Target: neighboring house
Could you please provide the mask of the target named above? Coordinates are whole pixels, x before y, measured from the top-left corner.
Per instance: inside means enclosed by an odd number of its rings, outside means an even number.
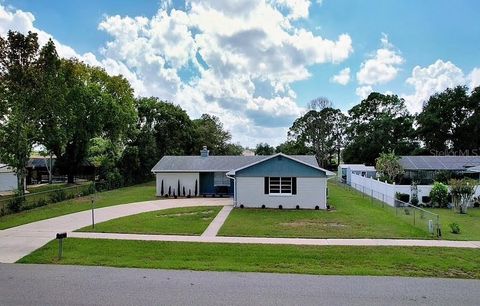
[[[436,174],[441,171],[444,172],[449,172],[453,174],[459,174],[464,175],[469,173],[468,169],[480,166],[480,156],[401,156],[400,161],[399,161],[405,171],[404,177],[409,181],[414,180],[423,184],[432,184],[435,179]]]
[[[337,177],[339,181],[345,183],[349,185],[351,185],[351,177],[352,173],[356,174],[370,178],[375,178],[376,176],[376,171],[375,167],[371,166],[367,166],[363,164],[340,164],[338,167],[338,172]]]
[[[208,150],[204,147],[200,156],[164,156],[152,170],[156,177],[157,197],[170,193],[183,195],[183,188],[186,195],[233,195],[235,205],[242,207],[256,207],[283,208],[308,208],[326,209],[327,180],[333,173],[319,167],[314,156],[295,155],[289,156],[281,153],[269,156],[209,156]]]
[[[17,177],[13,169],[5,164],[0,164],[0,192],[5,192],[12,191],[16,189],[17,189]]]
[[[35,156],[30,158],[28,162],[26,167],[27,171],[27,178],[26,176],[27,185],[38,184],[43,183],[47,183],[49,179],[49,167],[50,159],[47,157],[43,157]],[[81,178],[90,179],[93,177],[95,169],[94,165],[88,161],[82,163],[76,177],[77,178]],[[56,162],[55,156],[52,160],[53,176],[53,182],[63,182],[67,180],[67,177],[64,175],[59,175],[59,174],[55,166]]]

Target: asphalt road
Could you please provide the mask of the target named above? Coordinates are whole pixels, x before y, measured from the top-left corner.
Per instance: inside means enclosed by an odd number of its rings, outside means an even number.
[[[255,273],[178,271],[169,270],[127,269],[96,267],[4,264],[0,264],[0,305],[412,305],[416,304],[429,305],[478,305],[480,301],[480,281],[468,280],[386,277],[363,277],[319,276]]]

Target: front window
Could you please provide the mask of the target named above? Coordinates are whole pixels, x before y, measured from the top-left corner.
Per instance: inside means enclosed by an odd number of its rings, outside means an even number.
[[[223,186],[227,187],[230,186],[230,180],[226,175],[226,173],[222,172],[215,172],[214,175],[214,186],[217,187]]]
[[[269,184],[269,193],[272,194],[292,194],[292,177],[270,177]]]

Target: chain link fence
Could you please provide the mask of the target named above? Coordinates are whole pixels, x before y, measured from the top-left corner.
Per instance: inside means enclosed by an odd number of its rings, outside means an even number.
[[[441,232],[440,219],[439,215],[426,210],[419,207],[382,193],[361,185],[353,183],[351,183],[351,186],[344,184],[345,188],[348,188],[362,195],[362,197],[368,197],[373,205],[377,205],[389,212],[413,225],[413,226],[426,231],[434,237],[441,238]]]
[[[49,204],[61,202],[67,200],[92,194],[97,190],[101,190],[105,188],[101,184],[90,182],[87,182],[62,188],[52,189],[39,192],[33,192],[22,195],[21,196],[16,194],[0,198],[0,216],[2,216],[28,210],[48,205]]]

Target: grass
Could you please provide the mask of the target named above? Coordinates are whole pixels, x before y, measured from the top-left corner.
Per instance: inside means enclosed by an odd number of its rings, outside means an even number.
[[[431,237],[427,232],[427,226],[423,229],[413,226],[407,220],[398,217],[387,208],[382,208],[381,205],[372,204],[369,198],[351,190],[343,187],[336,183],[329,182],[329,202],[335,209],[331,211],[298,210],[234,209],[221,229],[219,235],[226,236],[247,236],[280,237],[329,238],[427,238]]]
[[[48,205],[30,210],[0,217],[0,230],[50,218],[86,210],[91,209],[91,196],[86,196]],[[143,184],[137,185],[99,193],[95,194],[95,205],[97,208],[141,201],[153,200],[156,199],[155,192],[155,181]]]
[[[480,240],[480,208],[468,208],[467,214],[461,214],[457,213],[450,209],[444,209],[440,208],[434,209],[429,208],[428,210],[440,215],[440,219],[442,231],[442,238],[450,240]],[[454,222],[460,226],[461,234],[452,234],[449,225]]]
[[[163,234],[186,235],[198,235],[202,234],[221,209],[221,206],[202,206],[200,207],[193,207],[169,209],[143,213],[116,219],[97,224],[93,230],[90,225],[79,230],[79,231],[88,232],[121,233],[146,234]]]
[[[53,241],[18,261],[20,263],[89,265],[100,266],[202,270],[315,274],[348,275],[381,275],[460,278],[480,278],[480,257],[475,249],[412,247],[370,247],[348,246],[300,246],[278,245],[230,244],[139,241],[67,238],[64,243],[64,258],[57,260],[58,243]]]

